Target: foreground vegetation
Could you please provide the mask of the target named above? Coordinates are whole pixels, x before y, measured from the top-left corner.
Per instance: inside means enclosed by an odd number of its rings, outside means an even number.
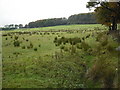
[[[117,82],[118,84],[118,77],[117,73],[118,67],[117,62],[118,64],[118,52],[114,49],[119,46],[117,40],[117,38],[110,35],[105,27],[95,24],[97,25],[76,25],[60,26],[40,28],[28,29],[23,29],[11,31],[3,31],[3,40],[2,44],[3,50],[2,55],[3,53],[3,88],[90,88],[111,87],[118,87]]]

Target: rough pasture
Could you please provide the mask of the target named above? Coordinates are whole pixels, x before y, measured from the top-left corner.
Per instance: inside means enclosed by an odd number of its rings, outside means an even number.
[[[117,57],[116,53],[119,53],[114,49],[119,46],[118,45],[118,44],[111,35],[107,35],[107,31],[102,27],[95,27],[88,25],[84,26],[80,25],[76,25],[68,26],[70,25],[66,26],[40,28],[37,28],[26,30],[25,29],[21,31],[20,30],[8,31],[3,31],[2,37],[3,57],[3,87],[10,88],[84,88],[82,87],[88,88],[93,87],[91,88],[100,87],[104,87],[104,85],[108,84],[108,81],[111,81],[110,85],[114,85],[114,87],[116,87],[117,77],[116,73],[117,63]],[[115,73],[114,82],[112,84],[113,78],[106,78],[109,77],[113,77]],[[101,70],[105,66],[106,68]],[[111,70],[112,72],[109,71]],[[97,76],[100,75],[102,76]]]

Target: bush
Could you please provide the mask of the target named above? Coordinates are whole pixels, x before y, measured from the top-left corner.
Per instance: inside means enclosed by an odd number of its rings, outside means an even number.
[[[17,40],[18,41],[14,41],[13,45],[15,46],[13,47],[19,47],[20,46],[20,42]]]
[[[40,47],[41,47],[41,44],[37,45]]]
[[[60,49],[64,49],[66,47],[62,45],[61,47],[60,45]]]
[[[77,53],[76,52],[76,47],[72,46],[71,49],[71,54]]]
[[[57,36],[60,37],[60,35]]]
[[[26,39],[27,42],[30,40]]]
[[[107,45],[106,49],[110,52],[114,51],[114,47],[110,46],[112,45]]]
[[[64,51],[67,51],[65,52],[69,51],[69,48],[68,47],[64,47]]]
[[[82,38],[83,42],[85,39],[83,36]]]
[[[86,42],[82,42],[81,45],[81,46],[86,52],[90,47]]]
[[[55,37],[54,40],[57,40],[57,37]]]
[[[61,37],[62,40],[66,39],[64,38],[66,37]]]
[[[107,71],[106,71],[104,76],[103,79],[104,86],[102,87],[106,88],[110,88],[114,87],[114,83],[113,85],[115,76],[115,70],[112,68],[108,68]]]
[[[60,39],[58,40],[57,41],[58,46],[62,44],[62,40]]]
[[[81,43],[81,39],[76,37],[77,38],[73,38],[72,40],[74,46],[75,45],[78,43]]]
[[[100,41],[100,40],[103,35],[103,33],[99,33],[96,38],[96,41]]]
[[[30,44],[30,48],[33,48],[33,44],[31,42]]]
[[[105,39],[101,44],[102,46],[106,46],[108,43],[107,39],[106,41]]]
[[[27,46],[27,49],[30,49],[30,46]]]
[[[102,36],[100,41],[102,46],[106,46],[108,43],[108,39],[107,35],[103,35],[105,36]]]
[[[115,68],[114,64],[109,60],[111,59],[104,56],[99,56],[101,57],[98,57],[95,63],[88,72],[88,74],[87,74],[89,77],[90,78],[94,81],[95,81],[95,83],[100,81],[104,81],[102,83],[104,84],[104,88],[109,88],[113,87],[113,83],[115,75]]]
[[[15,40],[18,40],[18,36],[15,36]]]
[[[34,51],[37,51],[37,48],[34,48]]]
[[[60,46],[57,44],[55,44],[55,46]]]
[[[39,34],[42,35],[42,33]]]
[[[57,38],[56,36],[54,39],[54,43],[56,43],[58,39]]]
[[[76,44],[76,46],[78,49],[82,49],[81,45],[79,44],[80,43]]]
[[[25,46],[22,46],[22,49],[25,49]]]
[[[17,55],[21,53],[18,52],[13,52],[13,54]]]

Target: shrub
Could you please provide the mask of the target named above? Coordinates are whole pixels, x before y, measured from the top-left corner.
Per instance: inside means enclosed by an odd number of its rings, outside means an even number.
[[[27,42],[30,40],[26,39]]]
[[[30,49],[30,46],[27,46],[27,49]]]
[[[108,43],[108,39],[107,35],[104,35],[103,38],[102,36],[100,41],[102,46],[106,46]]]
[[[55,46],[58,46],[58,44],[55,44]]]
[[[60,49],[64,49],[66,47],[62,45],[61,44]]]
[[[56,36],[54,39],[54,43],[56,43],[58,39],[57,38]]]
[[[18,40],[18,36],[15,36],[15,40]]]
[[[71,49],[71,54],[77,53],[76,52],[76,47],[72,46]]]
[[[82,49],[81,45],[79,44],[80,43],[76,44],[76,46],[78,49]]]
[[[73,41],[72,40],[72,45],[76,45],[77,42]]]
[[[66,37],[61,37],[62,40],[66,39],[64,38]]]
[[[46,33],[47,32],[44,32],[44,36]]]
[[[57,40],[58,47],[61,43],[62,45],[62,40],[61,39]]]
[[[106,88],[110,88],[114,87],[114,83],[113,85],[115,76],[115,70],[112,68],[107,68],[107,69],[103,78],[103,82],[104,86],[102,87]]]
[[[69,48],[68,47],[64,47],[64,51],[67,51],[65,52],[69,51]]]
[[[18,41],[14,41],[13,45],[15,46],[13,47],[19,47],[20,46],[20,42],[17,40]]]
[[[102,46],[106,46],[108,43],[107,39],[106,41],[105,39],[101,44]]]
[[[88,72],[87,74],[89,77],[90,78],[94,81],[96,82],[103,81],[104,87],[105,88],[109,88],[113,87],[113,83],[115,75],[115,69],[114,65],[110,60],[110,58],[105,57],[101,56],[99,57],[98,57],[95,63]]]
[[[83,42],[85,39],[83,36],[82,38]]]
[[[50,35],[50,33],[46,33],[49,35]]]
[[[69,43],[69,38],[66,38],[65,42],[68,43]]]
[[[57,40],[57,37],[55,37],[54,40]]]
[[[90,47],[86,42],[82,42],[81,45],[81,46],[86,52]]]
[[[33,48],[33,44],[31,42],[30,44],[30,48]]]
[[[114,51],[114,47],[110,46],[112,45],[107,45],[106,49],[110,52]]]
[[[57,36],[60,37],[60,35]]]
[[[87,38],[91,37],[90,36],[90,34],[85,37]]]
[[[51,33],[54,34],[56,33]]]
[[[34,48],[34,51],[37,51],[37,48]]]
[[[42,35],[42,33],[39,34]]]
[[[72,38],[72,41],[73,45],[77,45],[76,44],[81,42],[81,39],[76,37],[77,38]]]
[[[96,41],[100,41],[102,36],[103,36],[103,33],[99,33],[96,38]]]
[[[13,52],[13,54],[18,56],[20,53],[18,52]]]
[[[6,40],[8,39],[7,37]]]
[[[41,47],[41,44],[37,45],[40,47]]]
[[[25,49],[25,46],[22,46],[22,49]]]

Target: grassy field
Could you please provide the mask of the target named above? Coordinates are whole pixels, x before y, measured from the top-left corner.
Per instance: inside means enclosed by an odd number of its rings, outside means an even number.
[[[109,29],[103,25],[99,24],[84,24],[86,25],[82,24],[84,25],[64,25],[56,26],[46,27],[36,28],[32,29],[34,28],[22,29],[17,29],[9,31],[10,32],[15,32],[28,31],[53,31],[66,30],[96,30],[97,29],[104,30]]]
[[[108,35],[107,34],[107,28],[99,24],[95,24],[91,25],[70,25],[64,26],[44,27],[40,28],[22,29],[7,31],[2,31],[3,35],[2,40],[2,45],[3,53],[2,51],[3,75],[3,88],[91,88],[104,87],[107,81],[114,81],[114,85],[116,88],[117,78],[116,72],[117,64],[118,57],[117,57],[115,49],[118,45],[116,41],[112,36]],[[113,77],[114,75],[114,80],[110,77]],[[109,76],[110,80],[107,78]],[[111,70],[112,72],[109,71]]]

